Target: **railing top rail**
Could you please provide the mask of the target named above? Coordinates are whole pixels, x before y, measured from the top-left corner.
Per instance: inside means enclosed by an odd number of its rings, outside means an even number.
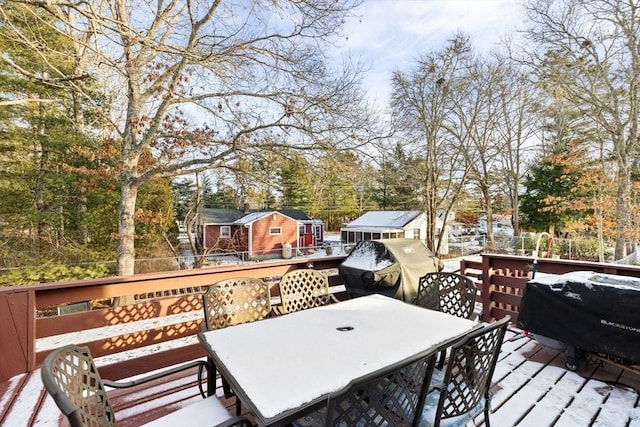
[[[165,344],[168,349],[148,355],[145,363],[121,361],[109,365],[113,375],[130,376],[200,357],[204,354],[199,344],[190,343],[198,330],[202,315],[201,304],[198,294],[203,288],[228,277],[254,277],[272,280],[292,270],[304,268],[327,270],[332,285],[340,285],[336,269],[346,256],[339,255],[217,266],[198,269],[62,282],[29,285],[0,288],[0,322],[7,328],[0,328],[0,338],[4,351],[0,355],[0,381],[36,368],[48,352],[51,345],[70,340],[89,345],[96,356],[107,356]],[[133,296],[133,302],[123,306],[103,308],[98,305],[87,311],[50,315],[52,310],[65,304],[90,301],[101,303],[106,299],[120,296]],[[272,297],[278,294],[277,283],[272,286]],[[88,336],[80,335],[86,331],[92,331]]]
[[[17,286],[0,287],[0,293],[10,293],[30,291],[44,291],[54,289],[58,290],[68,288],[99,286],[115,284],[123,284],[141,282],[148,282],[156,280],[169,280],[178,278],[196,278],[200,276],[217,275],[223,273],[231,273],[240,272],[247,274],[253,271],[257,273],[271,269],[306,266],[311,263],[321,270],[323,265],[331,266],[336,264],[347,256],[344,255],[272,261],[266,261],[233,265],[224,265],[185,270],[168,271],[164,272],[138,274],[130,276],[112,276],[101,278],[79,280],[63,282],[54,282]]]
[[[537,258],[538,271],[541,271],[543,265],[549,266],[554,272],[563,272],[592,270],[602,272],[614,272],[618,274],[626,274],[640,277],[640,266],[601,262],[590,261],[572,260],[548,258]],[[534,258],[523,256],[502,254],[484,253],[482,255],[483,259],[488,261],[493,265],[497,263],[507,263],[514,267],[521,265],[527,265],[533,263]]]

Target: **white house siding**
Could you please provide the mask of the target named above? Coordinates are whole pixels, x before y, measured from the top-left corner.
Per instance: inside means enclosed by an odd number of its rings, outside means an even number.
[[[405,238],[425,240],[427,233],[427,224],[426,215],[422,214],[417,217],[408,223],[403,227],[405,231]]]

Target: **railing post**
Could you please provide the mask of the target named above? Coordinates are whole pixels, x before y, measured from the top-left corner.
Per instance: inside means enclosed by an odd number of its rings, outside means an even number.
[[[19,290],[15,292],[8,292],[0,295],[0,341],[2,348],[0,355],[0,383],[18,374],[27,372],[35,369],[35,297],[34,292]]]
[[[481,292],[482,310],[482,321],[487,322],[491,322],[491,311],[492,307],[491,294],[493,290],[494,286],[492,283],[493,270],[490,263],[492,257],[486,256],[482,256],[482,288]]]

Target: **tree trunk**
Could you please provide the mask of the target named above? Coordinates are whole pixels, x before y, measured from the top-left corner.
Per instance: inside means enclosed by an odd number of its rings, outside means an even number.
[[[493,244],[494,240],[493,225],[493,211],[491,203],[491,197],[490,190],[486,185],[481,188],[482,197],[483,209],[486,215],[486,236],[487,240]]]
[[[598,253],[598,258],[599,262],[605,262],[605,248],[603,218],[603,214],[602,203],[600,200],[596,207],[597,229]]]
[[[44,247],[44,243],[47,232],[47,224],[44,219],[46,211],[45,184],[45,179],[49,152],[40,145],[40,156],[36,181],[34,187],[34,201],[37,217],[37,222],[36,247],[39,255]]]
[[[78,231],[79,239],[82,245],[87,245],[89,242],[89,234],[87,220],[87,203],[86,188],[79,188],[78,207]]]
[[[616,230],[615,253],[615,260],[620,260],[626,256],[625,238],[627,229],[629,209],[628,211],[629,191],[629,170],[627,166],[626,156],[623,156],[619,154],[620,156],[618,160],[618,184],[616,200]]]
[[[138,187],[130,173],[123,171],[121,181],[121,194],[119,207],[118,226],[119,235],[117,251],[116,275],[122,276],[133,275],[135,272],[135,211]],[[121,296],[114,299],[114,305],[121,306],[133,303],[133,296]]]
[[[516,191],[513,193],[512,210],[512,223],[514,232],[514,236],[520,236],[521,234],[519,222],[520,222],[519,215],[519,197],[517,191],[518,186],[516,183],[515,187]]]
[[[78,188],[79,195],[77,199],[77,206],[78,222],[77,228],[79,239],[82,245],[87,245],[89,242],[89,237],[87,219],[87,201],[86,188],[82,187]],[[80,101],[81,97],[77,90],[73,90],[72,93],[73,106],[74,122],[77,132],[84,135],[86,131],[84,112]],[[76,64],[77,73],[80,74],[84,73],[84,61],[78,61]]]

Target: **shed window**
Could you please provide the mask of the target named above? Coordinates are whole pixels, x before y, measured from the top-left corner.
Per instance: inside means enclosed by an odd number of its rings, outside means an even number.
[[[280,235],[282,234],[282,230],[281,227],[270,227],[269,230],[269,235],[273,236],[274,235]]]
[[[221,226],[220,229],[220,238],[230,238],[231,236],[231,227],[229,226]]]

